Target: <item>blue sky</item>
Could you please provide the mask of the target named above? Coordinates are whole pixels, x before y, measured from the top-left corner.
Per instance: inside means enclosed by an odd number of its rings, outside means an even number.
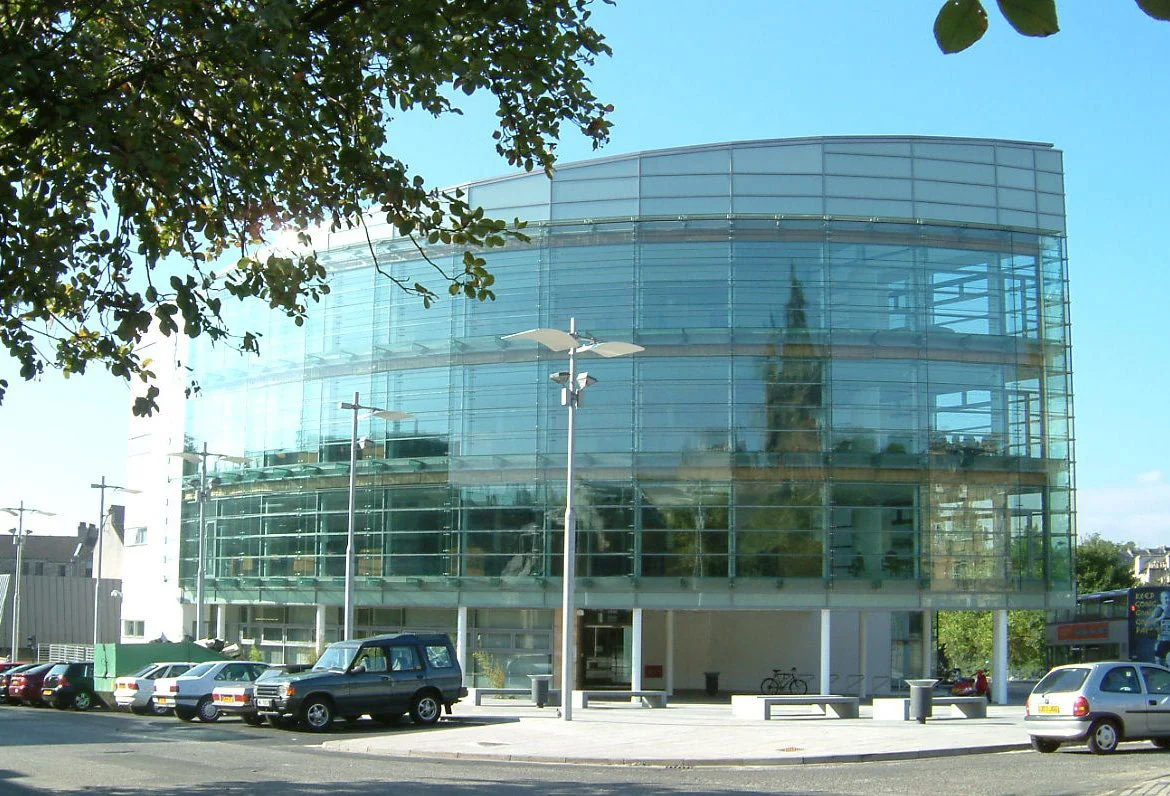
[[[1134,3],[1060,2],[1062,32],[1046,40],[1024,39],[1013,32],[990,1],[991,25],[985,39],[963,54],[943,56],[930,34],[939,0],[924,3],[845,0],[814,4],[781,0],[716,4],[694,0],[626,0],[616,7],[599,6],[593,20],[616,52],[591,69],[596,94],[616,106],[612,141],[600,155],[724,141],[819,135],[903,134],[988,137],[1049,142],[1063,150],[1065,159],[1075,378],[1079,531],[1150,545],[1170,543],[1170,424],[1162,417],[1170,383],[1167,329],[1170,259],[1160,234],[1170,217],[1170,156],[1165,143],[1170,113],[1164,74],[1170,51],[1170,25],[1147,18]],[[0,507],[25,504],[58,512],[55,518],[28,518],[28,526],[39,532],[71,532],[80,521],[96,522],[99,494],[88,486],[104,474],[112,483],[124,484],[129,391],[124,385],[100,373],[65,380],[53,372],[34,384],[23,383],[5,360],[0,375],[14,383],[0,411]],[[508,173],[507,165],[495,155],[490,134],[494,119],[489,99],[462,102],[467,115],[438,122],[406,116],[391,127],[395,151],[434,184],[446,185]],[[560,157],[569,162],[595,155],[586,141],[565,130]]]

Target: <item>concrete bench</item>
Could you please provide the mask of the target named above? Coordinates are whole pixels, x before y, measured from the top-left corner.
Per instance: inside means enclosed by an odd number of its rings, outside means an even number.
[[[940,696],[932,698],[932,708],[950,707],[949,716],[953,718],[987,718],[987,699],[980,696]],[[876,720],[905,721],[910,719],[908,698],[874,698],[872,717]]]
[[[667,692],[658,690],[640,690],[636,691],[624,690],[572,690],[572,704],[574,708],[588,709],[590,700],[596,701],[625,699],[649,708],[666,708],[668,701]]]
[[[531,688],[513,687],[477,687],[468,689],[468,696],[475,706],[481,706],[483,697],[488,696],[499,696],[531,698]],[[550,688],[548,704],[553,705],[559,704],[559,690]]]
[[[770,696],[754,695],[732,695],[732,714],[738,718],[771,720],[774,707],[802,706],[819,707],[824,716],[832,718],[859,718],[859,698],[850,696],[837,695]]]

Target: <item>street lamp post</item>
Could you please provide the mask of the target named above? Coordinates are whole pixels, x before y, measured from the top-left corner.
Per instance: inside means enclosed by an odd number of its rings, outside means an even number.
[[[576,520],[574,506],[574,479],[575,415],[583,390],[598,381],[586,372],[577,373],[577,353],[591,352],[606,358],[628,355],[643,351],[643,347],[632,343],[599,341],[591,336],[577,333],[576,318],[571,318],[568,332],[556,329],[540,328],[503,336],[504,340],[522,339],[534,341],[554,352],[568,351],[569,371],[551,374],[550,378],[561,385],[561,402],[568,410],[563,576],[561,660],[562,666],[561,691],[561,710],[564,721],[572,720],[572,692],[575,678],[574,639],[575,616],[574,599],[575,575]]]
[[[26,531],[23,524],[23,517],[25,513],[30,513],[45,516],[56,516],[53,512],[29,508],[21,501],[18,507],[0,508],[3,511],[18,518],[18,527],[12,530],[17,551],[16,562],[14,576],[12,629],[10,659],[15,660],[18,656],[19,648],[18,643],[19,639],[21,582],[23,559],[23,550],[25,538],[32,531]]]
[[[342,402],[338,405],[340,409],[352,411],[347,526],[347,538],[345,562],[344,601],[344,618],[343,639],[352,639],[354,629],[354,591],[356,479],[358,412],[364,410],[369,412],[368,417],[375,417],[389,421],[401,420],[413,417],[410,413],[400,411],[386,410],[373,406],[365,406],[360,403],[360,394],[355,391],[352,403]]]
[[[104,534],[105,512],[105,494],[107,489],[138,495],[138,491],[127,487],[107,484],[104,474],[100,483],[94,483],[89,486],[101,490],[100,506],[96,545],[96,564],[95,568],[93,637],[94,655],[96,655],[99,642],[100,620],[100,586],[102,562],[102,543]]]
[[[204,635],[205,562],[206,557],[205,550],[205,505],[209,495],[207,480],[207,461],[209,457],[220,459],[239,464],[247,464],[249,459],[245,457],[209,452],[205,441],[201,452],[193,452],[187,451],[170,455],[200,464],[200,474],[198,492],[198,514],[196,593],[196,621],[195,636],[196,640],[202,639]]]

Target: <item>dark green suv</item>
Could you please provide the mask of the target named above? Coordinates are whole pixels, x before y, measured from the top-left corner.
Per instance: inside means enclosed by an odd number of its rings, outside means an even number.
[[[337,716],[351,721],[365,714],[385,724],[392,724],[408,712],[417,725],[431,725],[437,722],[444,708],[450,713],[452,705],[468,693],[462,682],[462,672],[449,637],[444,634],[423,634],[403,633],[335,643],[329,646],[309,671],[266,678],[255,685],[254,702],[259,715],[267,717],[273,725],[283,726],[295,721],[311,731],[326,731]]]
[[[42,698],[45,703],[59,709],[71,707],[84,711],[101,704],[94,690],[94,664],[90,662],[68,662],[55,664],[46,674],[42,684]]]

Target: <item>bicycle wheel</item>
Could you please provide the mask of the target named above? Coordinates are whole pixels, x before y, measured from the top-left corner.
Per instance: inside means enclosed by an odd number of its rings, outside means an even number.
[[[803,695],[807,694],[808,688],[808,683],[804,679],[794,678],[790,681],[789,688],[789,693],[796,695]]]
[[[780,693],[780,685],[776,678],[772,677],[767,677],[760,683],[760,693],[767,695],[776,695]]]

